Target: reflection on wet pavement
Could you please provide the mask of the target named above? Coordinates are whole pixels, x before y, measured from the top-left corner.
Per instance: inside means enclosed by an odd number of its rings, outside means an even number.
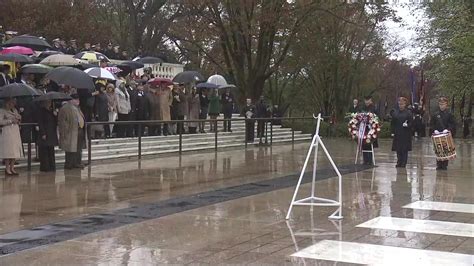
[[[388,141],[382,141],[376,155],[378,168],[343,175],[343,220],[336,226],[326,218],[334,210],[327,208],[296,207],[288,224],[284,219],[294,188],[287,188],[220,203],[82,236],[66,241],[1,257],[0,264],[9,265],[35,264],[42,265],[53,262],[58,265],[71,264],[153,265],[166,263],[175,264],[273,264],[303,264],[334,265],[334,261],[321,261],[305,257],[290,257],[296,252],[328,240],[360,246],[369,254],[373,244],[381,250],[397,247],[409,249],[414,260],[421,256],[417,249],[473,256],[474,241],[472,237],[445,235],[440,232],[419,232],[383,226],[364,228],[356,226],[380,216],[407,219],[418,219],[443,222],[474,224],[474,214],[422,208],[404,208],[408,203],[420,201],[473,204],[473,170],[472,141],[458,142],[458,157],[449,167],[448,171],[436,171],[430,141],[415,141],[407,169],[394,168],[395,157]],[[235,150],[218,153],[188,155],[181,158],[166,157],[142,161],[141,168],[137,168],[137,162],[123,162],[91,167],[91,171],[76,172],[64,175],[60,170],[54,178],[37,174],[2,181],[1,227],[4,233],[92,213],[125,208],[138,203],[147,203],[296,173],[301,168],[307,148],[305,144],[293,146],[276,146],[264,149]],[[348,140],[324,140],[337,165],[353,162],[354,149]],[[318,180],[316,194],[328,198],[336,196],[337,179]],[[335,262],[345,254],[332,251]],[[353,265],[354,261],[340,261],[337,265]],[[309,192],[310,184],[302,186],[302,193]],[[312,253],[320,260],[324,254]],[[322,167],[328,163],[323,160]]]

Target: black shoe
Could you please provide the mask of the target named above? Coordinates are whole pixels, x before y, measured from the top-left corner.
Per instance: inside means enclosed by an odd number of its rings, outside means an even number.
[[[72,167],[75,169],[83,169],[86,167],[82,164],[79,164]]]

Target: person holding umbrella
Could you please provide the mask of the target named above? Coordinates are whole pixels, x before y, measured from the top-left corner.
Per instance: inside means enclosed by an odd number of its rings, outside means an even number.
[[[212,95],[209,98],[209,110],[208,108],[210,119],[211,119],[210,124],[210,131],[213,132],[217,131],[217,128],[213,128],[215,127],[215,123],[211,120],[216,120],[219,115],[220,111],[220,100],[217,89],[213,89],[210,94]]]
[[[44,100],[39,103],[40,107],[38,111],[37,120],[39,129],[38,136],[38,152],[40,163],[40,171],[47,172],[56,170],[55,158],[55,154],[54,147],[58,145],[57,128],[57,119],[56,114],[53,109],[52,100]]]
[[[200,102],[200,112],[199,119],[204,120],[206,120],[208,115],[209,109],[209,105],[210,101],[208,96],[209,90],[207,89],[202,89],[199,94]],[[202,133],[206,133],[205,130],[205,122],[200,122],[199,125],[199,132]]]
[[[230,91],[230,88],[227,88],[221,99],[222,105],[222,110],[224,115],[224,119],[231,119],[232,117],[233,110],[234,106],[234,98]],[[230,120],[226,120],[225,122],[224,120],[224,132],[232,132],[231,127],[231,122]]]
[[[80,102],[78,93],[75,93],[71,95],[72,100],[66,103],[60,110],[58,116],[59,145],[61,149],[66,152],[64,169],[72,169],[76,168],[81,169],[85,168],[82,162],[82,150],[85,144],[85,118],[79,107]]]
[[[189,103],[188,112],[188,120],[196,120],[200,119],[200,112],[201,106],[200,101],[200,97],[197,91],[196,87],[193,87],[190,95],[189,98],[188,105]],[[189,122],[188,125],[188,130],[190,134],[196,134],[197,132],[198,122]]]
[[[11,176],[18,175],[14,168],[16,159],[22,157],[23,152],[21,139],[19,125],[21,121],[21,117],[15,107],[16,105],[16,98],[5,98],[3,107],[0,110],[0,159],[3,159],[5,164],[5,176]]]

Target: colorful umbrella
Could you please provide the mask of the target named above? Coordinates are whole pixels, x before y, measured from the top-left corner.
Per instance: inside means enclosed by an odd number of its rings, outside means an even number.
[[[45,77],[56,82],[58,84],[62,84],[71,86],[77,89],[85,89],[94,90],[95,86],[92,77],[80,70],[75,68],[62,66],[54,69],[48,73]]]
[[[41,51],[49,49],[52,49],[52,46],[43,39],[40,38],[35,36],[25,35],[20,35],[22,36],[17,36],[7,41],[2,45],[3,47],[20,46],[31,48],[31,49]]]
[[[228,85],[228,84],[224,77],[220,75],[213,75],[209,77],[207,81],[208,83],[212,83],[218,86],[223,86]]]
[[[42,64],[50,66],[73,66],[80,65],[81,61],[76,59],[69,55],[61,54],[55,54],[47,57],[40,62],[40,64]]]
[[[30,55],[34,54],[34,51],[31,49],[27,47],[19,46],[13,46],[11,47],[7,47],[0,51],[0,54],[8,54],[13,53],[25,55]]]
[[[40,64],[27,64],[20,68],[22,73],[31,74],[46,74],[50,72],[53,68],[46,65]]]
[[[108,62],[112,62],[103,54],[98,52],[87,51],[83,51],[85,52],[81,52],[73,56],[74,58],[79,59],[86,60],[90,62],[95,62],[104,60]]]
[[[163,85],[166,86],[173,85],[173,81],[169,79],[163,78],[153,78],[148,81],[149,84],[151,84],[155,86],[159,86]]]
[[[6,54],[0,55],[0,61],[7,61],[21,63],[32,63],[33,61],[33,59],[25,55],[13,53],[8,53],[10,54]]]
[[[114,81],[118,79],[116,76],[106,69],[104,68],[96,67],[91,68],[87,69],[83,72],[87,73],[90,76],[94,78],[111,80],[115,80]]]

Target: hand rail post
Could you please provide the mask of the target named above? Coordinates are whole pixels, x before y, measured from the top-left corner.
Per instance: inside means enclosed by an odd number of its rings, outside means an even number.
[[[292,118],[291,121],[292,136],[292,144],[294,144],[295,138],[294,122],[294,118]]]
[[[273,118],[271,118],[270,129],[270,145],[274,144],[273,143]]]
[[[215,151],[217,151],[218,147],[218,132],[217,127],[218,123],[217,122],[217,117],[214,121],[215,137]]]
[[[31,169],[32,158],[31,153],[31,142],[33,138],[32,129],[34,127],[31,127],[30,131],[29,129],[30,137],[28,141],[27,148],[27,170],[30,171]]]
[[[182,152],[182,131],[184,130],[180,129],[179,132],[179,152],[180,156]]]
[[[247,143],[248,135],[247,137],[248,132],[247,125],[247,119],[245,116],[245,130],[244,135],[245,147],[246,149],[248,144]]]
[[[142,125],[141,122],[138,126],[138,132],[139,130],[138,135],[138,159],[141,160],[142,150]]]
[[[88,166],[92,165],[91,164],[92,154],[91,150],[92,148],[92,143],[91,138],[92,140],[91,131],[91,126],[88,124],[90,123],[86,123],[87,140],[88,142],[87,148],[88,150]]]

